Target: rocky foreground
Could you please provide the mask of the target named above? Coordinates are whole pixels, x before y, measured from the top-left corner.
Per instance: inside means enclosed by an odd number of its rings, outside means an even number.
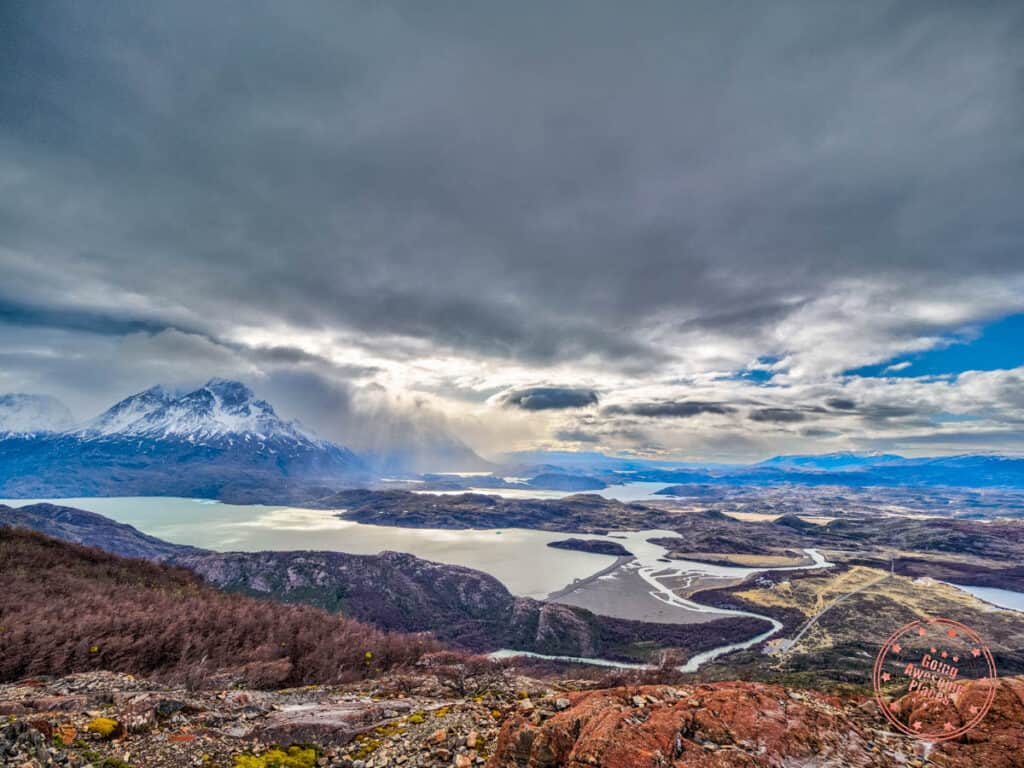
[[[869,698],[845,698],[763,684],[737,682],[700,685],[649,685],[585,691],[580,681],[546,682],[505,672],[487,677],[485,689],[472,689],[483,681],[448,665],[441,671],[423,670],[345,686],[317,686],[271,691],[236,689],[201,692],[163,686],[129,675],[93,671],[55,679],[35,678],[0,686],[0,765],[25,767],[64,766],[103,768],[200,766],[236,768],[383,768],[387,766],[485,768],[738,768],[802,766],[856,768],[942,766],[946,768],[1012,768],[1024,765],[1024,678],[1003,679],[992,710],[981,725],[961,739],[928,747],[891,731]]]
[[[242,689],[195,691],[159,685],[134,676],[93,671],[55,679],[36,678],[0,686],[0,713],[7,722],[0,726],[0,765],[27,768],[54,766],[105,768],[174,768],[189,766],[253,768],[311,768],[315,766],[378,768],[385,766],[476,766],[485,764],[503,721],[524,701],[510,686],[496,681],[493,691],[473,695],[458,694],[433,676],[399,677],[347,686],[311,686],[273,691]],[[525,695],[544,696],[546,689],[521,679]]]
[[[621,768],[736,768],[810,766],[817,768],[886,768],[892,766],[942,766],[946,768],[1012,768],[1024,765],[1024,678],[1002,680],[993,708],[979,726],[960,739],[929,746],[898,735],[885,725],[872,699],[843,699],[815,692],[790,690],[775,685],[735,682],[693,686],[646,686],[570,694],[570,706],[539,722],[518,716],[507,719],[487,768],[579,768],[602,766]]]

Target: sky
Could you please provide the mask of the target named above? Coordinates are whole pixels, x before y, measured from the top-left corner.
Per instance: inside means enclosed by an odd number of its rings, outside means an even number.
[[[55,2],[37,0],[0,6],[0,393],[26,392],[58,397],[80,421],[150,385],[189,386],[215,376],[242,379],[284,414],[347,446],[454,435],[485,455],[537,447],[707,460],[754,460],[777,454],[858,450],[929,454],[1024,451],[1024,9],[1019,2],[916,0],[844,2],[444,2]]]

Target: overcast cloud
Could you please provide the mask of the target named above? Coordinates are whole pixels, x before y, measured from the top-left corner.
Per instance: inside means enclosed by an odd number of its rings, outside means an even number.
[[[82,418],[152,383],[189,384],[217,375],[243,378],[284,412],[343,442],[378,423],[389,440],[412,428],[456,433],[484,453],[541,445],[719,458],[752,458],[789,451],[879,448],[921,453],[986,449],[1024,451],[1022,369],[968,373],[952,378],[862,379],[843,372],[928,348],[1024,308],[1024,9],[1019,2],[804,2],[492,3],[54,2],[4,3],[0,22],[0,390],[55,395]]]

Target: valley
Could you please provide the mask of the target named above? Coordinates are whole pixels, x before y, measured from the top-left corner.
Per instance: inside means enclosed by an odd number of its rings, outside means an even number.
[[[73,591],[101,595],[111,573],[130,585],[128,603],[144,605],[154,578],[196,591],[183,610],[193,621],[173,625],[175,632],[205,634],[193,622],[224,602],[226,616],[236,615],[239,627],[276,614],[287,622],[299,622],[301,645],[250,646],[255,639],[217,630],[237,646],[229,655],[221,644],[205,652],[218,668],[210,684],[279,688],[396,679],[388,664],[414,669],[415,686],[429,694],[414,704],[442,709],[464,706],[457,696],[441,700],[440,681],[412,659],[453,653],[442,676],[465,681],[471,669],[493,680],[488,704],[505,716],[516,709],[508,675],[537,675],[542,680],[575,679],[564,690],[585,690],[591,681],[702,685],[738,680],[853,698],[869,694],[872,656],[894,626],[922,616],[956,616],[989,639],[998,670],[1024,675],[1024,524],[1017,461],[990,457],[937,459],[934,463],[884,456],[781,457],[750,466],[669,467],[644,464],[572,466],[515,463],[418,476],[378,457],[357,455],[286,420],[239,382],[212,380],[198,390],[176,394],[155,387],[118,403],[83,427],[0,435],[0,534],[24,595],[34,589],[19,558],[65,563],[65,577],[50,579],[50,596],[73,605],[62,614],[32,609],[24,599],[3,607],[16,625],[18,653],[7,662],[22,666],[6,675],[88,673],[98,665],[175,684],[195,673],[145,644],[164,635],[141,606],[117,621],[101,612],[98,625],[71,597]],[[341,726],[341,766],[388,743],[381,754],[418,752],[401,734],[420,731],[394,698],[397,717],[365,709],[366,685],[328,689],[299,703],[273,706],[326,708]],[[469,705],[464,712],[486,745],[445,741],[449,757],[505,750],[510,733],[533,733],[511,716],[502,731],[489,721],[486,708]],[[81,643],[45,650],[40,645],[59,621],[91,637],[97,651],[83,656]],[[321,627],[342,620],[346,650],[331,649]],[[375,638],[361,666],[351,638]],[[253,750],[263,731],[231,727]],[[956,488],[931,482],[936,473],[960,473]],[[370,737],[336,708],[368,718]],[[218,748],[233,747],[230,735],[216,736]],[[334,659],[336,669],[316,667],[316,659]],[[555,715],[529,716],[530,728]],[[125,647],[124,635],[148,639]],[[317,729],[321,749],[333,739]]]
[[[170,498],[100,498],[71,500],[114,519],[48,507],[9,507],[0,520],[129,554],[182,564],[224,589],[338,610],[390,630],[425,631],[474,651],[517,650],[546,656],[649,664],[657,662],[659,649],[671,649],[692,673],[700,663],[754,665],[770,678],[775,661],[760,651],[770,651],[798,631],[803,607],[783,598],[790,584],[813,584],[816,570],[836,571],[841,586],[847,572],[894,573],[894,579],[923,587],[939,607],[958,615],[970,604],[985,627],[990,614],[1007,617],[1022,639],[1000,651],[1012,670],[1024,644],[1024,614],[996,610],[962,589],[942,586],[942,582],[1001,589],[1010,600],[1021,592],[1018,562],[1024,547],[1022,523],[891,516],[872,519],[850,515],[822,524],[792,514],[765,520],[740,520],[711,508],[698,511],[579,495],[555,501],[351,490],[320,501],[324,509],[243,505]],[[867,591],[831,612],[808,637],[846,619],[877,596]],[[787,664],[820,651],[803,643],[787,653]],[[823,684],[850,676],[822,673]],[[477,605],[465,601],[448,595],[476,595]],[[756,584],[769,585],[769,592],[751,590]],[[660,523],[670,527],[630,529]],[[586,538],[565,539],[568,531]]]

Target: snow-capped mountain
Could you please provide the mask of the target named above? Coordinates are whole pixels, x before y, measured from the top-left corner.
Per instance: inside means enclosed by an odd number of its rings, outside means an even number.
[[[120,436],[144,437],[151,439],[179,439],[197,443],[236,439],[265,441],[269,440],[322,445],[322,441],[298,427],[295,423],[281,420],[270,404],[255,397],[252,391],[240,382],[214,378],[198,389],[178,396],[159,385],[124,399],[90,422],[80,433],[86,440]]]
[[[364,462],[347,448],[319,439],[294,423],[279,418],[270,404],[258,398],[241,382],[214,379],[198,389],[180,394],[158,386],[125,398],[80,428],[56,432],[29,430],[0,437],[0,496],[172,495],[262,501],[302,501],[325,491],[367,481],[371,475]]]
[[[173,401],[174,397],[167,389],[159,385],[123,399],[88,423],[82,431],[84,435],[98,436],[122,433],[134,423]]]
[[[61,432],[72,426],[72,414],[65,405],[55,398],[43,395],[15,394],[0,395],[0,435]]]

